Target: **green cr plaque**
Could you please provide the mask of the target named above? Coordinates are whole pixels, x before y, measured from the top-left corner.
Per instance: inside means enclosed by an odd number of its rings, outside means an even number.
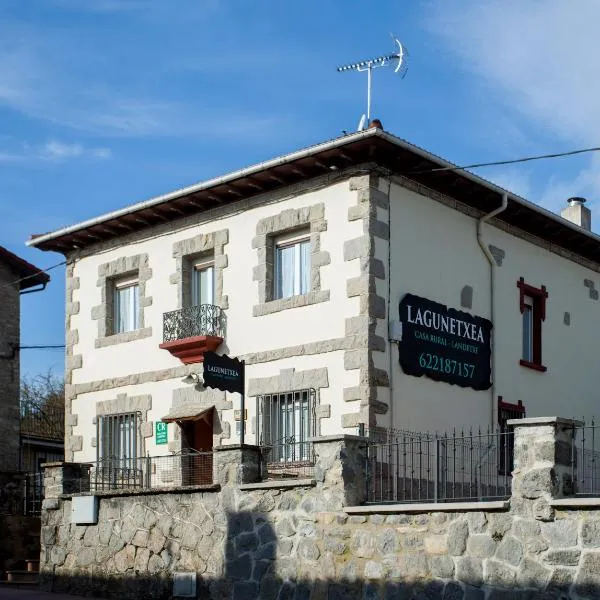
[[[157,445],[168,444],[168,423],[160,422],[156,422],[155,429],[155,442]]]

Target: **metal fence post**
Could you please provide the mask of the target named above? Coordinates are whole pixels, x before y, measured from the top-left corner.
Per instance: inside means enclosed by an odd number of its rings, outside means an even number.
[[[370,448],[369,441],[366,442],[365,463],[365,476],[366,482],[365,497],[365,501],[368,502],[369,500],[371,488],[371,481],[370,458]]]
[[[434,502],[437,503],[439,502],[439,463],[440,445],[440,441],[436,434],[435,441],[434,468],[435,475],[434,476]]]
[[[146,488],[149,489],[151,488],[151,471],[152,465],[150,456],[147,453],[146,462]]]

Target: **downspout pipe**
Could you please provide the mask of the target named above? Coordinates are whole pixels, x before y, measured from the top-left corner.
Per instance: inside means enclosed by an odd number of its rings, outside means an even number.
[[[508,195],[505,191],[502,195],[501,205],[489,213],[482,216],[477,223],[477,241],[482,251],[490,265],[490,319],[493,325],[492,332],[492,366],[491,364],[492,377],[490,415],[490,426],[493,431],[495,424],[495,416],[496,408],[495,404],[496,392],[496,366],[497,364],[495,342],[496,333],[495,310],[495,284],[496,262],[488,246],[483,239],[483,227],[485,223],[505,210],[508,204]]]

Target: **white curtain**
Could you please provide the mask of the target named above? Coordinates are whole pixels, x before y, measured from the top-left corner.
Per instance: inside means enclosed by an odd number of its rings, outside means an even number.
[[[286,298],[295,295],[295,280],[296,271],[295,267],[297,263],[296,256],[296,245],[282,247],[277,249],[277,258],[278,274],[277,278],[278,288],[278,298]]]
[[[299,244],[300,264],[300,284],[298,292],[300,294],[307,294],[310,290],[310,245],[308,241],[306,241]]]
[[[198,306],[204,304],[214,304],[214,268],[211,266],[200,269],[194,268],[192,275],[192,306]]]
[[[114,298],[115,320],[115,333],[120,333],[132,331],[138,328],[139,298],[139,286],[137,284],[124,287],[116,288]]]
[[[135,439],[134,424],[131,418],[125,417],[119,421],[119,438],[118,457],[123,465],[134,458],[136,453],[134,447]]]

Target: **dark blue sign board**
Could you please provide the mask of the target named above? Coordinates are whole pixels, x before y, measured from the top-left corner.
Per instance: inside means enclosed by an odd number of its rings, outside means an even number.
[[[244,362],[236,358],[232,358],[226,355],[218,355],[214,352],[206,352],[204,355],[203,365],[204,365],[203,375],[204,385],[210,387],[234,393],[244,394]]]
[[[225,355],[218,355],[214,352],[210,351],[204,354],[203,365],[203,376],[204,386],[218,389],[224,391],[241,394],[241,414],[245,416],[245,362]],[[244,445],[244,439],[245,427],[241,427],[240,432],[240,443]]]
[[[463,312],[415,295],[406,294],[399,304],[399,315],[402,326],[402,338],[399,344],[400,364],[405,373],[419,377],[423,376],[463,387],[470,387],[476,390],[488,390],[491,386],[491,332],[493,325],[489,320]]]

